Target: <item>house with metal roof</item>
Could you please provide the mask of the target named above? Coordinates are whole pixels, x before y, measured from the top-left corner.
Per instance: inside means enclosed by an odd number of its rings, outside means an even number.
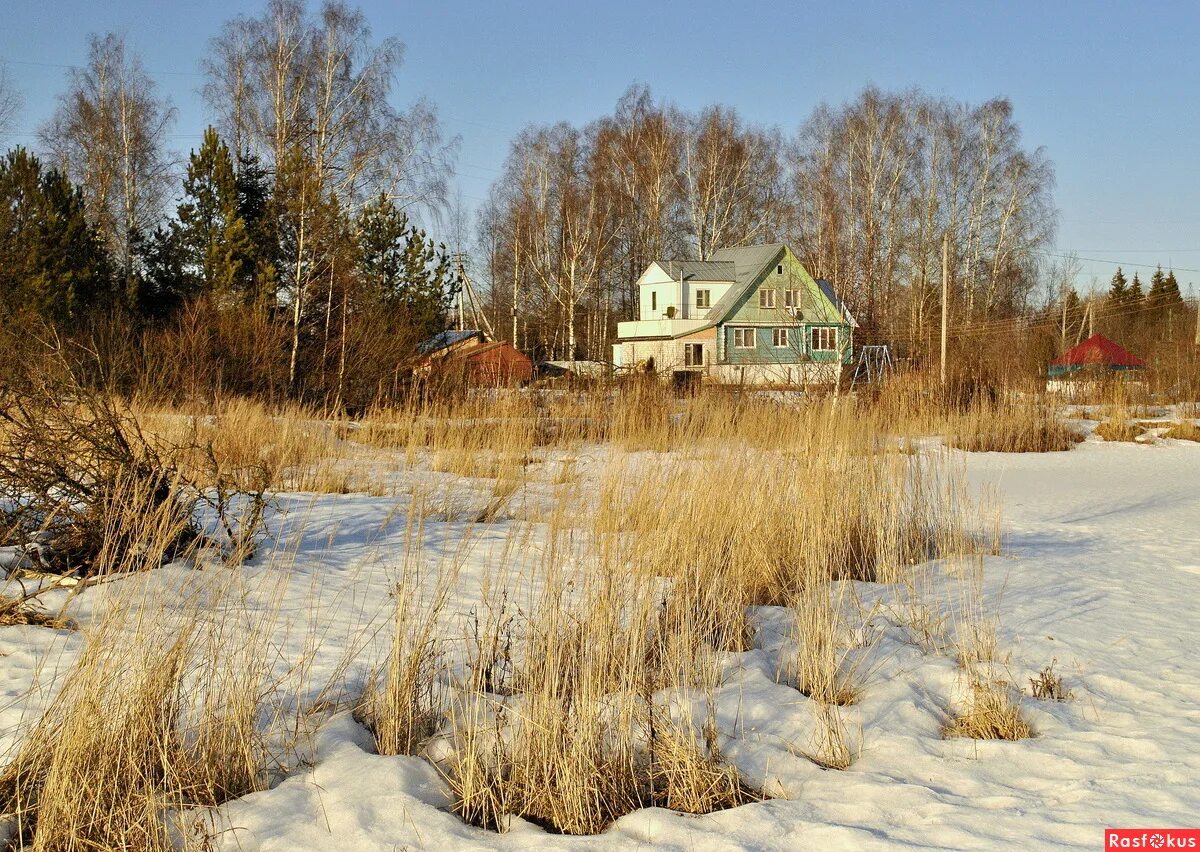
[[[829,384],[837,380],[843,364],[851,363],[855,320],[828,280],[813,278],[789,247],[783,244],[722,248],[705,260],[664,260],[652,262],[638,280],[639,318],[618,324],[618,338],[613,348],[614,366],[627,371],[652,371],[661,375],[729,383],[795,385]]]

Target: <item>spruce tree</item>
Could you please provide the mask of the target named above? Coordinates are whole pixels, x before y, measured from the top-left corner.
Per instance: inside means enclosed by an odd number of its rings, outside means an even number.
[[[1167,275],[1164,282],[1163,293],[1163,303],[1168,307],[1174,308],[1182,306],[1184,301],[1182,297],[1178,282],[1172,270]]]
[[[1117,307],[1121,306],[1127,301],[1128,295],[1128,282],[1122,270],[1119,266],[1111,280],[1110,290],[1108,294],[1108,301],[1111,306]]]
[[[1126,301],[1132,305],[1140,304],[1145,297],[1139,275],[1135,273],[1126,295]]]
[[[1150,304],[1156,307],[1160,307],[1163,303],[1163,294],[1166,281],[1166,277],[1160,265],[1152,276],[1150,289],[1147,297]]]

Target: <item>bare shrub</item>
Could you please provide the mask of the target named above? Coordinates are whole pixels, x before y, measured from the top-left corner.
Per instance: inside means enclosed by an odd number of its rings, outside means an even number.
[[[1040,700],[1068,701],[1074,697],[1071,691],[1065,686],[1062,676],[1054,671],[1054,667],[1057,661],[1053,660],[1034,677],[1030,679],[1030,686],[1033,697]]]

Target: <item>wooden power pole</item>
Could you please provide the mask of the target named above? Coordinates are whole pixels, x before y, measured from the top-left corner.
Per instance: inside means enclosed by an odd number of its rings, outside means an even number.
[[[947,373],[948,306],[949,288],[949,236],[947,232],[943,238],[941,326],[940,351],[940,378],[942,386],[946,385]]]
[[[1194,344],[1196,347],[1200,347],[1200,295],[1196,299],[1196,325],[1194,337]]]

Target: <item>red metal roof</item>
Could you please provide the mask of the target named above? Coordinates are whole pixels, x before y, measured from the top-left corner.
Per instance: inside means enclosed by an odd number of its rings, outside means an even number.
[[[1053,366],[1067,367],[1078,366],[1146,367],[1145,362],[1138,358],[1116,343],[1100,334],[1096,334],[1068,351],[1050,363]]]

